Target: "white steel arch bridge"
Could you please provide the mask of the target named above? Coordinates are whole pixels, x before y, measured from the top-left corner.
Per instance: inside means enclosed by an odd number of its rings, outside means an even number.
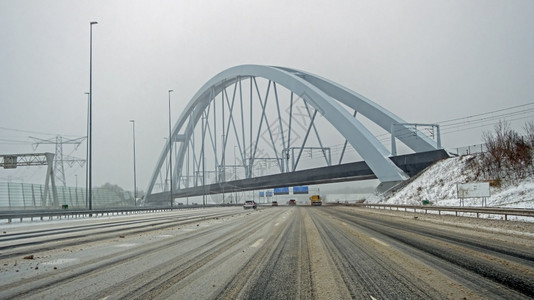
[[[223,71],[204,84],[187,105],[172,128],[170,138],[162,150],[147,190],[147,203],[169,203],[170,199],[181,197],[329,182],[376,178],[386,185],[391,185],[405,180],[433,162],[448,155],[441,149],[438,126],[433,124],[418,124],[408,123],[384,108],[363,96],[334,82],[303,71],[282,67],[255,65],[241,65]],[[397,156],[397,140],[407,154]]]

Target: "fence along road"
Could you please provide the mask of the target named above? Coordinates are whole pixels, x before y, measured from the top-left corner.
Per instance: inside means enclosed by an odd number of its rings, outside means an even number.
[[[196,299],[223,299],[248,298],[367,299],[410,298],[414,299],[467,298],[525,298],[534,296],[533,224],[522,224],[522,230],[492,231],[474,224],[461,225],[474,219],[449,216],[454,222],[439,222],[443,216],[423,215],[416,219],[406,213],[350,207],[326,207],[280,206],[246,210],[239,207],[213,208],[121,217],[43,222],[4,225],[0,241],[0,298],[20,299],[61,298]],[[504,221],[490,221],[494,224],[511,224]],[[63,233],[67,227],[73,231]]]

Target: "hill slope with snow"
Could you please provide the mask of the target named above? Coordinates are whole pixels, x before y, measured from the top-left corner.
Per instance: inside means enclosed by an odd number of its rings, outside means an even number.
[[[414,178],[411,179],[405,186],[398,190],[380,195],[373,195],[365,199],[367,203],[399,204],[412,205],[420,205],[423,200],[429,200],[433,205],[452,206],[460,206],[460,201],[457,195],[457,184],[462,183],[479,182],[484,181],[477,178],[475,173],[469,165],[469,161],[476,158],[473,156],[462,156],[446,159],[438,162],[429,167]],[[490,197],[486,199],[487,206],[496,207],[534,208],[534,177],[531,176],[523,180],[515,182],[511,182],[503,181],[500,187],[490,187]],[[483,202],[481,198],[464,199],[464,206],[481,206]]]

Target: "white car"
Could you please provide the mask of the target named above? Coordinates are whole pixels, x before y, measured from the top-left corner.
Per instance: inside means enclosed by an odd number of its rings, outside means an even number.
[[[246,209],[252,208],[255,209],[257,208],[257,204],[252,200],[248,200],[243,204],[243,208]]]

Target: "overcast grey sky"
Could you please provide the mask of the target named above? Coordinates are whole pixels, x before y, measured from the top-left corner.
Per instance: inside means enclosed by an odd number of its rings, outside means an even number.
[[[93,144],[94,149],[93,180],[96,187],[108,182],[132,190],[132,130],[130,120],[136,120],[138,188],[145,189],[164,143],[163,137],[168,135],[168,89],[176,90],[172,97],[173,122],[197,90],[214,75],[232,66],[243,64],[259,64],[285,66],[308,71],[339,83],[365,96],[410,122],[435,123],[534,102],[534,0],[356,1],[279,0],[259,1],[201,1],[197,0],[169,1],[0,0],[0,154],[34,152],[29,136],[52,138],[59,134],[72,138],[86,135],[87,92],[89,88],[89,23],[96,20],[99,24],[93,27]],[[481,133],[492,126],[442,135],[445,148],[481,143]],[[66,169],[69,185],[73,186],[74,174],[83,179],[83,168]],[[79,157],[85,157],[85,143],[76,152],[66,145],[64,153]],[[532,117],[531,113],[513,124],[518,128]],[[35,152],[54,151],[54,147],[41,145]],[[41,182],[44,175],[24,180]],[[1,171],[0,180],[5,181],[9,173]],[[11,170],[15,182],[20,172]]]

